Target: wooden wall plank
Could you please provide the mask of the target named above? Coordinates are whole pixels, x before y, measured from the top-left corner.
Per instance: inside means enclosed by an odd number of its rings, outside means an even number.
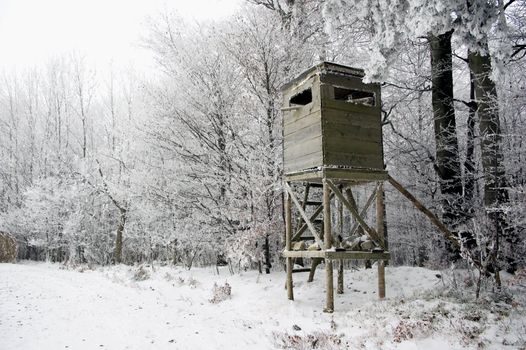
[[[284,153],[287,157],[289,155],[297,157],[317,152],[321,152],[321,145],[322,139],[321,135],[315,135],[308,139],[303,140],[300,142],[289,142],[291,141],[284,142],[283,149],[284,147]]]
[[[337,137],[343,139],[347,139],[351,141],[359,140],[361,141],[381,143],[382,137],[382,130],[377,126],[365,125],[361,125],[357,123],[352,124],[350,123],[333,123],[329,121],[324,121],[323,126],[323,132],[324,136],[328,138]]]
[[[368,106],[361,104],[357,104],[340,100],[327,99],[323,99],[321,105],[322,109],[330,109],[346,111],[351,112],[357,112],[363,114],[372,114],[370,115],[378,114],[382,111],[380,106],[371,107],[373,106]]]
[[[316,111],[310,114],[302,116],[300,118],[292,120],[292,119],[288,120],[283,126],[283,132],[285,137],[290,134],[296,132],[296,131],[317,123],[321,123],[321,111]]]
[[[310,125],[300,129],[288,135],[285,135],[284,140],[285,148],[289,148],[291,146],[301,144],[307,142],[312,139],[319,137],[321,138],[322,132],[321,123],[314,123]]]
[[[295,157],[289,155],[285,155],[284,162],[284,169],[285,173],[297,172],[314,167],[321,166],[323,162],[322,157],[322,151]]]
[[[383,170],[383,158],[380,156],[374,156],[366,154],[358,154],[347,152],[331,152],[325,154],[324,165],[329,166],[342,166],[360,168],[370,169]]]
[[[374,156],[381,156],[382,145],[380,142],[374,141],[367,141],[350,138],[331,135],[324,140],[327,148],[326,152],[329,153],[335,152],[339,153],[343,153],[348,152],[354,154],[360,154]]]

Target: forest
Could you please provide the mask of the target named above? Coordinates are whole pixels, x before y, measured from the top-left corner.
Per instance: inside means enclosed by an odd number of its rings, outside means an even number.
[[[156,67],[151,73],[116,65],[97,70],[81,52],[54,58],[40,67],[2,73],[0,95],[0,230],[17,240],[19,259],[100,265],[158,262],[186,267],[226,265],[233,271],[283,269],[281,254],[284,244],[281,86],[305,70],[323,60],[365,69],[367,81],[382,83],[382,124],[386,170],[425,204],[459,237],[460,247],[453,247],[429,221],[395,190],[386,186],[386,220],[392,264],[438,268],[474,266],[483,274],[498,277],[498,271],[515,272],[525,267],[526,203],[526,2],[519,0],[466,1],[376,0],[247,0],[236,14],[220,21],[196,23],[167,11],[149,19],[147,33],[141,41],[155,59]]]

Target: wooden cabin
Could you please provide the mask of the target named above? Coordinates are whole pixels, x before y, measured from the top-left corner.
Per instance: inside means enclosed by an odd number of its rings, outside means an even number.
[[[384,170],[381,119],[381,97],[379,84],[363,82],[364,70],[327,62],[323,62],[309,69],[287,84],[283,86],[283,126],[284,148],[284,170],[286,175],[323,167],[331,168],[379,171]]]

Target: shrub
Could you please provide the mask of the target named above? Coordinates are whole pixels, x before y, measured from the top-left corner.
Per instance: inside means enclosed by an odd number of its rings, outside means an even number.
[[[396,327],[393,332],[393,342],[398,343],[402,342],[402,341],[411,339],[417,335],[427,336],[432,327],[433,317],[425,317],[424,319],[418,320],[413,321],[405,320],[400,321]]]
[[[213,297],[209,301],[214,304],[221,302],[227,299],[230,299],[231,295],[231,287],[226,281],[224,285],[219,285],[216,283],[214,283],[213,292]]]
[[[336,350],[337,349],[347,348],[347,344],[344,344],[343,335],[339,335],[329,331],[316,331],[310,334],[291,334],[287,332],[273,332],[273,337],[275,344],[278,348],[285,349],[303,350],[304,349],[322,349],[327,350],[332,349]]]
[[[133,277],[134,280],[137,281],[142,281],[146,280],[150,278],[150,274],[148,270],[143,266],[145,265],[140,265],[135,271]]]
[[[199,281],[190,276],[187,280],[188,286],[193,289],[194,289],[198,286],[199,282]]]

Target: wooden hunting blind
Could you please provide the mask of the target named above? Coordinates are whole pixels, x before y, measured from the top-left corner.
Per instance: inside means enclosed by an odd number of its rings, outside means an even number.
[[[385,297],[385,263],[390,257],[387,243],[384,220],[385,212],[383,182],[387,181],[429,218],[450,242],[459,247],[459,240],[437,217],[385,171],[383,158],[380,84],[363,82],[363,70],[332,63],[324,62],[311,68],[283,86],[283,144],[284,168],[283,185],[285,192],[284,210],[285,216],[285,249],[282,256],[286,259],[287,276],[286,285],[289,300],[294,300],[292,274],[296,272],[309,272],[308,282],[312,282],[317,266],[325,260],[326,280],[326,312],[332,312],[334,308],[333,261],[338,261],[338,294],[343,293],[343,260],[378,260],[378,294],[381,299]],[[353,225],[344,233],[343,208],[347,208]],[[366,201],[359,202],[354,191],[357,187],[366,192],[370,189]],[[334,198],[333,207],[337,209],[336,226],[331,221],[331,202]],[[311,261],[310,267],[296,268],[305,258]],[[373,214],[368,216],[368,211],[374,208]]]
[[[284,169],[287,174],[303,171],[314,167],[347,168],[378,171],[383,172],[384,168],[383,158],[380,95],[380,85],[375,83],[367,84],[363,83],[364,72],[362,70],[324,62],[308,70],[283,87],[283,103]]]

